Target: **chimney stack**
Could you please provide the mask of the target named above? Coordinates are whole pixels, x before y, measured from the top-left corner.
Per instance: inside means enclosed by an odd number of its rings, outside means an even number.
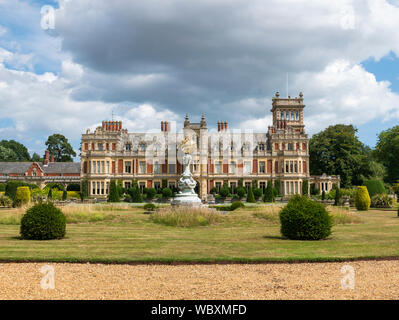
[[[49,161],[49,150],[46,150],[45,152],[44,165],[48,165]]]
[[[50,162],[53,163],[55,162],[54,157],[55,156],[51,155]]]

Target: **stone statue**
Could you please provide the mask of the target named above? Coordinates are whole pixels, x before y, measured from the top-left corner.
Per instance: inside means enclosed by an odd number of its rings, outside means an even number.
[[[184,140],[179,144],[179,148],[186,154],[183,157],[184,170],[178,183],[178,187],[179,191],[178,194],[173,201],[172,204],[182,205],[197,206],[201,204],[201,201],[198,197],[194,190],[197,184],[197,182],[193,179],[192,174],[190,170],[190,165],[192,161],[192,157],[190,153],[193,147],[193,143],[190,137],[186,136]]]

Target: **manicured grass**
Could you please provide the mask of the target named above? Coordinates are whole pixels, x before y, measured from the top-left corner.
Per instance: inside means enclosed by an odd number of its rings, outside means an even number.
[[[314,261],[335,261],[346,259],[377,257],[399,257],[399,219],[396,211],[371,210],[367,212],[359,212],[351,210],[348,218],[345,212],[333,213],[339,216],[335,222],[332,235],[326,240],[318,241],[298,241],[288,240],[281,237],[278,216],[278,210],[271,206],[253,206],[233,211],[221,216],[214,224],[185,228],[165,225],[153,222],[148,214],[144,214],[144,208],[119,205],[113,208],[106,204],[89,209],[80,207],[74,209],[62,208],[70,218],[67,228],[67,236],[64,240],[41,241],[19,240],[19,227],[17,219],[23,212],[16,210],[0,210],[0,261],[63,261],[128,262],[219,261],[297,261],[301,260]],[[4,219],[9,219],[12,223],[4,224]]]

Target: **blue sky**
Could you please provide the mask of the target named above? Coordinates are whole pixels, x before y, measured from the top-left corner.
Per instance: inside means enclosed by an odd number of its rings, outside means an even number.
[[[354,124],[358,129],[358,136],[366,144],[374,148],[378,133],[399,124],[399,3],[394,0],[339,0],[333,3],[318,3],[302,0],[297,1],[255,0],[249,5],[247,1],[206,0],[195,3],[179,0],[166,1],[88,0],[51,1],[0,0],[0,139],[15,139],[25,144],[31,152],[44,153],[44,143],[49,135],[58,132],[68,137],[76,151],[79,147],[81,133],[110,118],[112,112],[131,132],[158,129],[162,120],[176,121],[179,126],[187,112],[193,121],[198,121],[202,113],[206,115],[209,127],[214,128],[218,120],[229,121],[229,127],[265,131],[271,123],[270,106],[272,97],[277,90],[284,96],[286,73],[290,75],[289,94],[296,97],[302,90],[305,100],[305,120],[308,132],[312,134],[337,123]],[[41,7],[48,4],[54,7],[55,29],[45,30],[41,28]]]

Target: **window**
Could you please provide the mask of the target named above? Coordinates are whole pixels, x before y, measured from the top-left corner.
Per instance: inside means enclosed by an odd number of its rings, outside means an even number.
[[[289,120],[289,112],[286,112],[286,120]]]
[[[290,173],[294,172],[293,171],[293,161],[290,161]]]
[[[160,182],[154,182],[154,187],[157,191],[158,193],[158,191],[161,187],[161,186]]]
[[[139,166],[139,173],[146,173],[146,162],[144,161],[140,161]]]
[[[96,182],[92,182],[92,194],[95,195],[96,193]]]
[[[265,163],[264,161],[260,161],[259,164],[259,173],[265,173]]]
[[[294,166],[295,169],[294,170],[296,174],[298,171],[298,163],[296,162],[295,161]]]
[[[106,173],[109,173],[111,171],[109,169],[110,163],[108,160],[106,163]]]
[[[124,184],[126,190],[127,188],[127,190],[131,188],[131,182],[125,182]]]
[[[221,182],[216,182],[215,185],[216,188],[218,193],[220,192],[221,186]]]
[[[284,112],[281,112],[280,117],[283,121],[284,118]]]
[[[285,173],[289,173],[289,163],[287,160],[285,168]]]
[[[125,164],[125,173],[131,173],[131,163],[130,161],[126,161]]]
[[[247,190],[248,192],[248,190],[251,186],[251,182],[245,182],[245,187]]]
[[[100,191],[100,182],[97,182],[97,194],[101,194]]]
[[[293,149],[293,144],[292,143],[288,143],[288,150],[292,151]]]
[[[161,173],[161,167],[158,161],[157,160],[154,164],[154,173],[159,174]]]
[[[266,188],[266,183],[264,182],[260,182],[259,185],[260,187],[263,191],[264,192]]]
[[[245,161],[244,164],[244,174],[250,174],[251,172],[251,162],[249,161]]]
[[[299,120],[299,112],[296,112],[296,120]]]
[[[233,193],[234,193],[235,190],[237,185],[236,186],[236,182],[230,182],[230,187]]]
[[[105,189],[107,195],[109,192],[109,182],[106,182],[106,191]]]
[[[88,149],[88,143],[85,143],[84,146],[84,150],[87,151]]]
[[[175,188],[175,184],[176,186],[175,182],[169,182],[169,188],[172,190],[176,189]]]
[[[105,194],[104,190],[105,192],[104,187],[104,182],[101,182],[101,194],[103,195]]]
[[[105,162],[103,161],[101,161],[101,173],[105,173]]]
[[[277,143],[275,143],[275,150],[279,150],[279,144]]]
[[[145,182],[140,182],[139,185],[139,187],[141,191],[141,193],[144,193],[145,186]]]
[[[294,112],[291,112],[291,120],[295,120],[295,116]]]
[[[176,168],[175,165],[176,164],[170,164],[168,165],[169,167],[169,173],[175,173]]]
[[[126,144],[125,147],[126,152],[127,151],[131,151],[132,148],[131,144]]]
[[[139,146],[139,151],[141,152],[145,152],[146,150],[146,145],[144,143],[140,143]]]
[[[266,144],[263,143],[259,144],[259,151],[265,151],[265,145]]]
[[[115,151],[116,149],[116,143],[112,143],[112,150]]]
[[[220,174],[221,172],[221,161],[220,163],[219,161],[215,163],[215,173]]]
[[[98,143],[98,150],[102,151],[103,149],[103,144],[102,143]]]
[[[231,174],[235,174],[236,172],[236,162],[231,162],[229,166],[229,173]]]

